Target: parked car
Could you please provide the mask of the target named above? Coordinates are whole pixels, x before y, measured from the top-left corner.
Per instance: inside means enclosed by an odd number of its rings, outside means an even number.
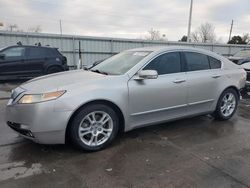
[[[48,47],[42,46],[32,46],[17,45],[11,46],[0,50],[0,80],[6,80],[24,78],[31,78],[39,76],[63,71],[68,70],[67,61],[66,57],[65,57],[55,48]]]
[[[7,124],[13,129],[25,137],[39,143],[46,144],[63,144],[68,139],[84,150],[96,151],[102,149],[111,143],[120,132],[127,131],[140,127],[198,115],[212,114],[217,120],[228,120],[233,116],[237,108],[240,97],[239,91],[245,86],[246,74],[245,70],[227,59],[212,52],[194,48],[176,47],[150,47],[125,51],[106,60],[89,70],[78,70],[50,75],[34,79],[23,84],[12,92],[11,98],[7,104],[6,113]]]
[[[247,73],[246,86],[244,91],[245,93],[250,92],[250,59],[249,62],[245,62],[241,65],[245,70]]]
[[[230,60],[235,63],[239,65],[241,65],[245,63],[245,62],[249,62],[250,60],[250,49],[244,49],[246,50],[242,50],[233,55],[234,56],[229,57],[229,61]]]
[[[242,66],[246,71],[247,73],[247,77],[246,86],[243,92],[244,93],[250,92],[250,66],[249,68],[250,62],[250,49],[245,49],[247,50],[242,50],[238,52],[233,56],[229,57],[230,60],[235,63]]]

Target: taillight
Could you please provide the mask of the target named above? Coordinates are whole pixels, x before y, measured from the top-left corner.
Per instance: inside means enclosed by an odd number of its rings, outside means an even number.
[[[63,64],[67,64],[67,58],[64,56],[63,55],[62,62]]]

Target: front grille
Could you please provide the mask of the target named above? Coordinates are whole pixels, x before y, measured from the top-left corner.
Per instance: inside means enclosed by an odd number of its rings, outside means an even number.
[[[8,126],[17,132],[25,136],[30,137],[34,137],[31,131],[29,130],[23,129],[21,128],[21,124],[17,123],[9,122],[8,120],[7,124]]]

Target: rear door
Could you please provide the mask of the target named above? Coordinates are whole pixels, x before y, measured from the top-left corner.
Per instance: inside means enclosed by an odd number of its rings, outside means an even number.
[[[192,52],[182,52],[186,63],[187,82],[188,104],[188,111],[189,115],[198,114],[211,111],[213,105],[216,101],[218,91],[217,86],[218,86],[218,82],[221,78],[221,74],[220,65],[216,64],[216,62],[213,64],[212,60],[216,60],[215,59],[206,55],[200,53]],[[209,64],[211,60],[211,65]]]
[[[1,59],[0,60],[0,75],[3,79],[6,76],[14,77],[23,75],[25,73],[24,69],[24,65],[26,56],[26,48],[21,46],[15,46],[17,47],[12,47],[5,49],[2,51],[0,53],[4,55],[5,56]]]
[[[26,62],[27,69],[31,76],[36,76],[44,74],[44,67],[46,63],[47,60],[48,62],[50,57],[51,59],[51,54],[49,50],[46,49],[48,48],[39,47],[33,46],[35,47],[29,47],[28,50],[28,54]]]

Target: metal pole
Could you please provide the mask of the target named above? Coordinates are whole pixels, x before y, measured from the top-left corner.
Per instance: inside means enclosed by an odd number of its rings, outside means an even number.
[[[191,0],[190,9],[189,15],[188,30],[187,38],[187,42],[191,42],[191,35],[190,37],[191,33],[191,29],[192,19],[193,3],[193,0]]]
[[[60,33],[62,36],[62,21],[60,19]]]
[[[234,20],[232,20],[230,31],[228,43],[231,39],[231,37],[233,28]]]
[[[81,42],[79,39],[79,61],[77,69],[78,67],[78,69],[82,69],[82,62],[81,49]]]

